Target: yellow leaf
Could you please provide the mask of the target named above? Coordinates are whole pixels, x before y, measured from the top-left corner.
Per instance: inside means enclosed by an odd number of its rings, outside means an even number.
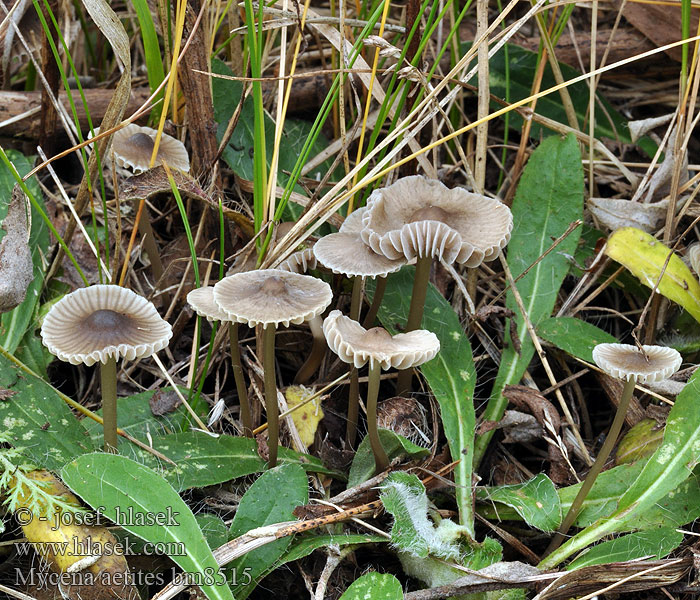
[[[292,418],[300,435],[301,440],[307,448],[313,443],[316,430],[320,421],[325,416],[320,405],[320,399],[316,398],[295,410],[291,414]],[[314,392],[310,389],[303,386],[290,386],[285,393],[286,399],[290,409],[306,401]]]
[[[671,250],[651,235],[636,228],[629,227],[616,230],[608,239],[606,253],[609,257],[623,265],[646,286],[653,288],[659,278],[662,269]],[[700,323],[700,284],[679,256],[672,254],[657,289],[661,294],[684,308]]]

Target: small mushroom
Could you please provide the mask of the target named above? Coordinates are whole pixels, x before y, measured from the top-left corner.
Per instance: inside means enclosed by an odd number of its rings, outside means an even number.
[[[405,369],[423,364],[436,356],[440,348],[440,342],[434,333],[424,330],[417,330],[392,336],[389,332],[379,326],[368,330],[357,322],[345,316],[339,310],[333,310],[324,321],[323,328],[329,347],[345,362],[353,365],[359,369],[369,362],[369,375],[367,399],[368,434],[374,455],[377,472],[387,470],[389,462],[378,435],[377,418],[377,402],[381,370],[392,368]]]
[[[79,289],[65,296],[54,305],[45,317],[41,330],[42,341],[49,351],[60,359],[75,365],[83,363],[88,366],[101,362],[101,388],[103,399],[103,419],[105,451],[117,452],[117,426],[116,361],[123,357],[129,360],[150,356],[167,346],[172,335],[171,326],[161,318],[153,304],[131,290],[113,285],[95,285]]]
[[[405,257],[389,258],[375,252],[362,241],[363,217],[368,207],[362,207],[351,213],[345,220],[338,233],[327,235],[317,241],[313,248],[314,255],[319,262],[336,274],[341,274],[353,279],[352,296],[350,312],[350,318],[359,322],[360,318],[362,293],[365,279],[380,277],[370,311],[365,324],[373,324],[380,303],[386,286],[386,276],[397,271],[407,263]],[[346,439],[351,447],[355,442],[359,409],[359,386],[357,368],[351,367],[350,389],[348,409]]]
[[[413,289],[406,331],[411,331],[420,327],[433,257],[448,264],[455,262],[474,268],[483,262],[495,259],[508,242],[512,228],[512,214],[506,205],[497,200],[459,188],[450,189],[440,182],[420,176],[408,176],[400,179],[388,187],[375,190],[368,200],[368,209],[363,216],[362,239],[375,251],[393,259],[401,257],[417,260]],[[411,372],[398,374],[397,395],[401,395],[410,388]]]
[[[606,462],[621,431],[625,417],[636,383],[658,382],[668,378],[680,368],[682,361],[681,355],[673,348],[653,345],[643,345],[641,351],[637,346],[617,343],[603,343],[595,346],[592,353],[594,361],[606,374],[626,382],[611,426],[604,443],[549,548],[548,553],[557,548],[576,518],[585,499]]]
[[[218,321],[228,325],[231,359],[235,383],[239,399],[241,420],[243,424],[245,436],[252,437],[253,425],[250,407],[241,359],[238,338],[238,331],[239,323],[231,321],[227,313],[222,310],[214,301],[213,286],[207,286],[191,290],[187,296],[188,303],[192,306],[196,313],[210,321]]]
[[[310,276],[274,269],[266,269],[238,273],[225,278],[214,286],[214,300],[233,322],[245,323],[251,327],[262,325],[264,329],[263,338],[263,366],[269,441],[269,465],[274,468],[277,460],[279,431],[278,424],[278,409],[274,359],[275,332],[278,325],[299,324],[321,314],[332,300],[332,291],[327,283]]]
[[[152,152],[154,148],[157,131],[149,127],[130,124],[114,133],[112,141],[112,150],[117,164],[122,167],[130,169],[136,174],[142,173],[150,168]],[[189,156],[183,143],[171,136],[162,132],[155,163],[156,167],[163,161],[170,166],[186,172],[190,170]]]
[[[700,243],[696,242],[691,245],[687,250],[687,256],[691,266],[694,271],[695,271],[696,275],[700,276]]]

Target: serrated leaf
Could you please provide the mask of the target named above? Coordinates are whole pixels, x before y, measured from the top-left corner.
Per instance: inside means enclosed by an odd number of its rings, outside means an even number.
[[[558,493],[552,481],[545,474],[539,474],[525,483],[485,488],[478,488],[477,497],[480,500],[500,502],[515,509],[518,514],[530,525],[543,531],[550,532],[554,531],[559,527],[562,517],[562,512]]]
[[[154,544],[161,543],[171,548],[183,548],[182,552],[174,552],[169,556],[186,573],[203,575],[209,573],[215,576],[215,583],[203,582],[200,587],[210,600],[233,600],[233,595],[191,510],[168,483],[156,472],[123,456],[101,453],[95,453],[82,456],[65,466],[61,471],[63,481],[91,506],[126,530]],[[158,518],[161,524],[146,524]]]
[[[380,440],[390,461],[398,457],[418,458],[429,455],[429,449],[418,446],[409,440],[387,429],[378,429]],[[376,472],[375,460],[368,437],[366,436],[359,445],[352,462],[348,479],[348,487],[353,487],[371,478]]]
[[[583,218],[583,172],[579,145],[574,136],[570,135],[565,138],[554,137],[546,138],[530,157],[517,189],[512,208],[514,228],[507,250],[507,259],[514,279],[519,276],[542,256],[556,238],[562,235],[574,220]],[[531,323],[536,327],[546,318],[550,317],[558,292],[570,266],[568,256],[575,254],[581,229],[577,228],[518,281],[516,285]],[[534,355],[534,346],[528,334],[526,324],[515,301],[513,293],[508,291],[506,305],[515,313],[516,333],[520,348],[518,352],[508,335],[494,386],[482,419],[486,421],[500,421],[508,401],[502,394],[504,386],[518,384]],[[475,443],[474,460],[479,463],[494,432],[490,431],[479,436]],[[507,324],[504,331],[510,331]]]
[[[57,471],[70,460],[84,453],[94,451],[96,448],[83,426],[60,397],[55,389],[41,379],[28,374],[0,354],[0,386],[15,393],[0,403],[0,425],[10,438],[15,446],[37,466],[52,471]]]
[[[471,347],[459,318],[451,306],[432,284],[428,288],[421,327],[434,333],[440,341],[440,351],[436,358],[419,367],[440,407],[441,419],[453,461],[459,461],[454,470],[457,501],[461,520],[470,520],[472,499],[472,471],[475,419],[473,398],[476,376]],[[400,271],[389,276],[384,297],[378,313],[383,326],[393,334],[399,333],[396,324],[405,324],[408,315],[413,282],[414,267],[405,267]],[[373,295],[375,285],[373,281],[367,281],[367,292]],[[465,521],[466,526],[473,525]]]
[[[400,582],[393,575],[384,573],[371,572],[361,576],[351,584],[339,600],[403,600],[403,590]]]
[[[614,343],[618,341],[614,336],[591,324],[574,317],[554,317],[543,320],[537,327],[537,335],[573,356],[593,363],[592,350],[598,343]]]
[[[568,565],[567,569],[571,570],[593,565],[627,561],[644,558],[653,559],[660,559],[666,556],[681,544],[684,538],[684,534],[679,532],[674,528],[659,528],[641,532],[637,532],[625,535],[610,541],[604,542],[595,546],[583,553]]]
[[[700,459],[700,372],[696,372],[679,395],[668,417],[663,442],[646,463],[640,474],[619,500],[618,507],[610,517],[602,519],[583,530],[551,554],[543,561],[542,566],[553,566],[612,532],[619,531],[621,527],[634,527],[663,499],[687,480]]]
[[[267,525],[294,520],[293,509],[308,502],[308,483],[306,473],[298,464],[281,465],[262,474],[244,494],[235,514],[229,533],[231,539],[238,537],[253,529]],[[237,600],[241,600],[249,595],[261,578],[284,554],[292,541],[290,537],[286,537],[256,549],[236,560],[228,567],[241,583],[232,587]]]
[[[700,323],[700,283],[681,259],[666,246],[648,233],[632,227],[616,230],[608,239],[605,252],[609,257],[623,265],[649,288],[653,288],[661,275],[666,259],[671,255],[665,270],[657,288],[658,292],[686,309],[696,320]]]

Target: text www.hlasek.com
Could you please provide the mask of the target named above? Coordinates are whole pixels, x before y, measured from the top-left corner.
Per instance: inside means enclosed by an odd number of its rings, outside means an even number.
[[[93,540],[91,536],[83,538],[74,537],[69,541],[50,541],[27,543],[20,543],[15,545],[19,556],[27,555],[31,547],[42,556],[50,556],[68,555],[80,557],[123,555],[127,556],[140,555],[154,555],[187,556],[185,544],[181,542],[142,542],[138,543],[128,537],[119,542],[104,542]]]

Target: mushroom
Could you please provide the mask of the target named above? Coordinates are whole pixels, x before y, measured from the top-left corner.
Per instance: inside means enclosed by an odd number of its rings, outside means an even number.
[[[412,331],[420,327],[427,290],[432,260],[436,258],[448,264],[455,262],[474,268],[483,262],[495,259],[508,242],[512,228],[512,215],[508,207],[496,199],[469,192],[461,188],[450,189],[440,182],[420,176],[408,176],[400,179],[388,187],[375,190],[368,199],[368,209],[363,216],[362,239],[375,251],[393,259],[403,257],[417,260],[410,309],[405,331]],[[397,395],[401,395],[410,388],[411,372],[398,374]]]
[[[278,409],[274,359],[275,332],[278,325],[299,324],[321,314],[332,300],[331,288],[327,283],[310,276],[274,269],[265,269],[238,273],[225,278],[214,286],[214,300],[233,322],[245,323],[251,327],[262,325],[264,329],[263,338],[263,359],[265,398],[268,422],[269,448],[269,466],[274,467],[277,461],[278,441]]]
[[[218,321],[228,325],[231,360],[237,392],[239,399],[241,420],[243,424],[244,432],[247,437],[252,437],[253,426],[249,400],[241,360],[238,339],[238,322],[232,322],[227,313],[222,310],[216,303],[214,299],[213,286],[207,286],[190,291],[187,296],[188,303],[192,306],[196,313],[210,321]]]
[[[369,326],[373,323],[386,286],[386,278],[389,274],[397,271],[407,263],[405,257],[389,258],[375,252],[363,242],[361,235],[363,219],[368,207],[362,207],[351,213],[345,220],[338,233],[327,235],[317,241],[312,250],[318,262],[330,269],[334,274],[341,274],[353,279],[350,319],[360,322],[362,289],[366,278],[380,277],[371,308],[365,324]],[[350,368],[350,388],[347,421],[346,440],[351,447],[355,443],[359,408],[359,388],[358,373],[355,367]]]
[[[367,399],[368,434],[375,459],[376,471],[381,472],[388,468],[389,462],[378,435],[377,418],[377,402],[381,370],[392,368],[405,369],[423,364],[435,357],[440,348],[440,342],[434,333],[424,330],[417,330],[392,336],[389,332],[379,326],[368,330],[357,322],[345,316],[339,310],[333,310],[324,321],[323,330],[329,346],[344,362],[352,364],[358,369],[369,362],[369,375]]]
[[[618,379],[622,379],[625,383],[621,397],[617,407],[614,419],[604,443],[549,548],[547,554],[557,548],[576,518],[585,499],[606,462],[620,433],[636,383],[648,383],[661,381],[668,378],[680,368],[682,357],[674,348],[652,345],[643,345],[641,349],[633,345],[614,343],[603,343],[595,346],[592,353],[594,362],[607,374]]]
[[[687,256],[691,266],[697,275],[700,275],[700,243],[695,242],[687,250]]]
[[[116,452],[117,444],[117,426],[116,361],[122,357],[131,360],[150,356],[167,346],[172,335],[171,326],[161,318],[153,304],[131,290],[113,285],[94,285],[87,288],[79,289],[65,296],[54,305],[45,317],[41,330],[42,341],[49,351],[60,359],[75,365],[83,363],[88,366],[100,361],[104,437],[105,451]]]
[[[154,148],[157,131],[149,127],[130,124],[114,133],[112,140],[112,150],[117,164],[124,168],[128,168],[136,174],[142,173],[150,168],[152,155]],[[163,161],[170,166],[186,172],[190,170],[189,156],[183,143],[171,136],[162,132],[155,163],[157,166]]]

